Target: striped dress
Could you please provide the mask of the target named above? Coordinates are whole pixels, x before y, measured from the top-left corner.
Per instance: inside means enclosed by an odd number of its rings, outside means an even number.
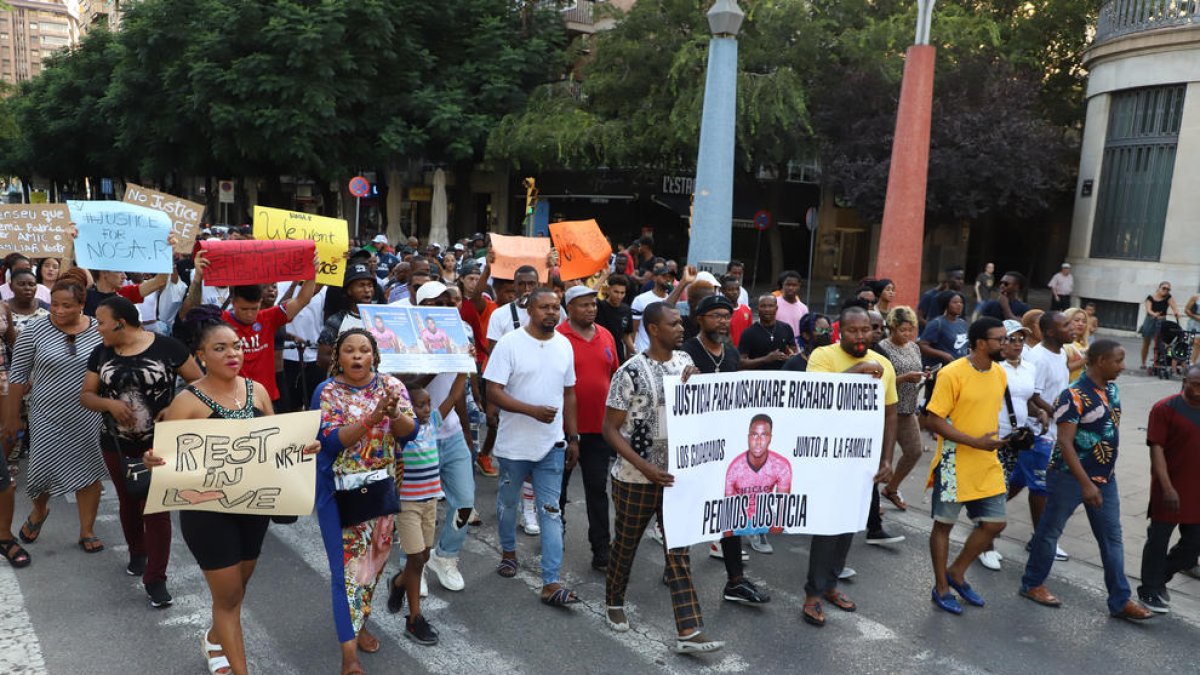
[[[35,321],[27,326],[15,343],[9,374],[9,384],[30,385],[28,433],[30,444],[26,489],[31,498],[45,493],[56,496],[80,490],[108,476],[100,448],[101,414],[82,408],[79,397],[90,354],[102,341],[94,319],[89,318],[89,326],[82,332],[72,337],[58,329],[50,319]]]

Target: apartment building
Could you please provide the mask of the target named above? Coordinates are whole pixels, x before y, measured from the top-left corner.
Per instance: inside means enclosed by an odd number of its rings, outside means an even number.
[[[54,52],[77,44],[80,32],[77,15],[72,8],[62,2],[39,0],[6,0],[9,10],[0,12],[0,81],[10,84],[17,84],[32,78],[41,72],[43,61]]]

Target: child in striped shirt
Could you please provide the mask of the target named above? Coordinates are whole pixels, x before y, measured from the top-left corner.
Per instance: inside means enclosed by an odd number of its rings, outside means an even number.
[[[405,444],[402,453],[402,474],[398,489],[401,509],[395,520],[398,540],[408,558],[405,568],[392,578],[388,607],[391,613],[400,612],[406,595],[411,610],[406,619],[405,635],[419,644],[433,645],[438,643],[438,634],[421,614],[419,593],[420,579],[431,548],[435,545],[435,529],[438,499],[443,496],[440,480],[437,435],[443,416],[454,403],[449,399],[442,407],[448,410],[433,410],[429,393],[422,388],[410,388],[409,392],[414,412],[420,423],[419,433],[415,439]]]

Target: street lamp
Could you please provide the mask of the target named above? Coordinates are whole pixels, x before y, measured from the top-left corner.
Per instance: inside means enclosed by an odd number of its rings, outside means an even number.
[[[706,15],[713,36],[709,48],[693,202],[693,211],[687,261],[691,264],[723,265],[730,259],[731,243],[734,156],[736,131],[737,59],[738,50],[737,35],[745,16],[735,0],[716,0]]]
[[[935,0],[918,0],[918,15],[914,44],[908,48],[902,82],[875,273],[875,277],[893,279],[897,292],[896,304],[916,305],[920,290],[932,104],[936,49],[929,45],[931,19]]]

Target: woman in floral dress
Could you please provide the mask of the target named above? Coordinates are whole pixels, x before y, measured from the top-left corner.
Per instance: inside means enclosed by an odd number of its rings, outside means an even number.
[[[342,333],[335,344],[332,377],[318,386],[311,407],[321,411],[320,438],[322,447],[318,459],[317,484],[317,514],[330,567],[333,614],[342,653],[342,674],[362,673],[356,651],[377,652],[380,642],[363,627],[370,613],[375,588],[387,562],[392,544],[394,513],[343,527],[335,498],[335,490],[352,488],[397,476],[397,451],[418,432],[408,392],[399,380],[377,372],[380,356],[375,340],[366,329],[352,329]]]

